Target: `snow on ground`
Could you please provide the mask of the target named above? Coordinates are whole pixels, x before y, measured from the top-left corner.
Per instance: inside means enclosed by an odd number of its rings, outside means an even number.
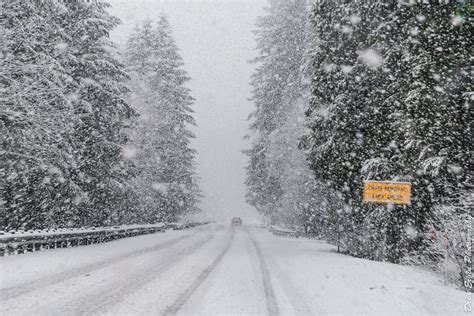
[[[124,256],[138,256],[143,252],[149,251],[169,242],[173,242],[178,238],[185,238],[208,228],[202,227],[198,227],[193,229],[187,230],[174,231],[170,230],[165,233],[159,233],[128,238],[103,244],[99,244],[70,248],[65,248],[50,250],[0,258],[0,279],[1,289],[8,288],[29,282],[33,282],[43,277],[57,276],[63,273],[70,273],[72,270],[94,268],[100,265],[105,265],[111,261],[118,260]]]
[[[450,287],[445,286],[440,278],[428,272],[410,267],[361,259],[343,255],[334,252],[335,248],[327,244],[308,239],[298,239],[272,236],[267,232],[257,228],[251,228],[251,232],[259,242],[268,262],[273,284],[280,296],[287,296],[292,303],[296,314],[352,314],[375,315],[446,315],[463,314],[463,306],[465,299],[465,293]]]
[[[0,258],[1,279],[0,292],[0,315],[27,314],[106,314],[231,315],[264,314],[299,315],[352,314],[375,315],[462,315],[465,296],[463,292],[443,284],[439,277],[415,268],[364,260],[335,253],[334,248],[320,241],[275,236],[262,227],[245,225],[233,228],[226,223],[201,226],[187,231],[169,231],[163,234],[145,235],[92,246],[52,250],[24,255]]]
[[[224,251],[232,237],[232,232],[227,225],[215,225],[213,228],[213,238],[199,247],[195,247],[183,252],[181,260],[176,260],[172,266],[171,265],[167,271],[151,276],[148,283],[144,284],[138,289],[130,293],[120,302],[106,311],[107,315],[115,315],[125,313],[153,315],[164,314],[178,299],[188,288],[212,263],[218,254]]]
[[[242,227],[236,227],[233,241],[220,263],[202,283],[184,304],[177,315],[223,315],[230,312],[235,314],[246,315],[265,315],[267,312],[266,297],[258,258],[255,249],[250,240],[249,236]]]

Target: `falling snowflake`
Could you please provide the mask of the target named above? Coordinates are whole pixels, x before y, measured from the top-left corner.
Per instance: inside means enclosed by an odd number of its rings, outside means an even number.
[[[367,50],[360,51],[358,52],[360,60],[365,64],[370,67],[372,68],[376,68],[382,65],[383,61],[383,59],[381,55],[375,50],[371,49],[365,49]]]

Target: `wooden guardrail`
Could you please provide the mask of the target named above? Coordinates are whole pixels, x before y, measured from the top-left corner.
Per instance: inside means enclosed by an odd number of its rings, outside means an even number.
[[[167,231],[166,229],[180,230],[211,223],[208,220],[202,222],[180,223],[163,223],[148,225],[136,225],[105,227],[95,227],[75,229],[56,229],[28,231],[12,231],[5,233],[0,233],[0,256],[5,256],[21,254],[29,252],[41,251],[46,249],[65,248],[86,245],[101,243],[124,238]]]

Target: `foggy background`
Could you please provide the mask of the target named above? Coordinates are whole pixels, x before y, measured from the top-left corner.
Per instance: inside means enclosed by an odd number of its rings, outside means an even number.
[[[245,202],[245,166],[248,158],[240,152],[250,146],[243,138],[249,128],[247,118],[253,106],[247,99],[251,94],[250,77],[253,71],[253,66],[247,62],[254,57],[255,42],[253,32],[256,17],[262,14],[262,9],[265,4],[263,0],[244,1],[216,0],[170,0],[166,1],[154,0],[110,0],[112,7],[109,11],[122,20],[122,24],[110,35],[120,48],[124,48],[127,38],[137,23],[145,19],[156,20],[162,12],[166,14],[173,29],[173,34],[185,63],[185,69],[192,79],[188,84],[196,101],[194,105],[194,116],[198,125],[193,131],[197,136],[192,145],[197,151],[197,172],[201,179],[200,184],[204,197],[201,205],[204,215],[214,219],[227,219],[234,216],[241,216],[247,222],[260,220],[256,210]]]

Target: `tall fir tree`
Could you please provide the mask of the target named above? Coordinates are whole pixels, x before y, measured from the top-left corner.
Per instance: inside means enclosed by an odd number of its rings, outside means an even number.
[[[280,199],[283,193],[283,176],[281,172],[282,166],[276,166],[279,155],[272,155],[276,151],[268,149],[276,145],[271,139],[271,135],[287,122],[290,113],[296,105],[294,103],[301,92],[301,88],[299,83],[304,49],[306,10],[306,3],[302,1],[295,1],[291,2],[270,0],[266,11],[266,15],[258,18],[257,23],[256,37],[259,56],[252,61],[258,66],[250,81],[253,88],[251,100],[256,108],[249,118],[251,120],[249,137],[252,142],[252,147],[244,152],[249,156],[246,184],[248,188],[247,199],[260,213],[267,216],[274,221],[284,213]]]
[[[126,91],[123,82],[128,78],[113,52],[113,45],[108,38],[109,33],[119,22],[106,12],[107,4],[103,2],[64,2],[27,0],[21,1],[2,2],[2,54],[2,82],[6,86],[2,91],[2,129],[5,133],[2,172],[6,180],[3,188],[5,203],[2,226],[6,228],[38,228],[89,225],[104,225],[123,222],[133,195],[127,185],[131,169],[122,159],[121,149],[126,140],[123,130],[134,113],[121,97]]]
[[[190,78],[182,68],[183,62],[171,33],[171,28],[165,16],[161,15],[154,28],[149,20],[136,29],[129,39],[127,47],[127,64],[132,74],[132,102],[136,104],[141,115],[136,128],[132,130],[132,144],[137,150],[136,162],[139,173],[135,183],[144,201],[142,211],[148,221],[173,221],[184,215],[197,212],[200,194],[195,171],[195,150],[190,147],[190,141],[194,136],[188,127],[195,125],[191,107],[194,101],[190,95],[190,91],[185,85]]]
[[[68,67],[71,80],[68,90],[76,115],[80,118],[73,128],[72,141],[75,145],[75,153],[79,159],[74,169],[74,179],[83,191],[76,201],[78,208],[77,224],[85,224],[100,225],[118,223],[126,211],[125,206],[130,193],[126,182],[132,177],[122,156],[122,146],[128,141],[124,131],[135,114],[133,110],[125,101],[123,97],[127,90],[125,83],[128,78],[124,66],[118,60],[116,48],[109,38],[110,31],[119,24],[119,20],[108,13],[106,9],[109,5],[105,2],[97,2],[87,3],[79,1],[63,3],[66,9],[63,16],[64,28],[71,40],[65,43],[75,58],[69,60]]]
[[[64,93],[68,78],[66,66],[60,61],[70,57],[70,53],[63,50],[63,44],[70,37],[62,28],[58,19],[61,9],[55,2],[28,1],[2,1],[1,8],[0,28],[2,51],[0,78],[2,86],[0,93],[1,106],[0,123],[2,131],[1,173],[3,185],[2,192],[2,227],[6,229],[15,228],[27,229],[66,225],[69,218],[69,202],[81,190],[71,178],[67,168],[75,164],[76,158],[69,142],[68,131],[75,120],[74,113],[68,98]]]
[[[473,184],[472,175],[469,171],[469,161],[472,150],[469,104],[472,100],[472,80],[469,74],[470,65],[469,60],[472,49],[472,19],[469,5],[461,1],[456,4],[444,4],[418,5],[415,9],[417,13],[410,26],[411,36],[406,41],[409,56],[405,60],[409,69],[410,83],[407,87],[405,115],[404,146],[400,159],[404,166],[410,166],[405,169],[417,189],[410,210],[414,215],[411,224],[417,229],[417,235],[409,250],[430,255],[427,249],[432,240],[426,239],[432,228],[443,230],[445,216],[434,211],[447,205],[455,206],[457,210],[452,216],[465,219],[469,212],[466,206],[467,197],[463,192],[469,191]]]

